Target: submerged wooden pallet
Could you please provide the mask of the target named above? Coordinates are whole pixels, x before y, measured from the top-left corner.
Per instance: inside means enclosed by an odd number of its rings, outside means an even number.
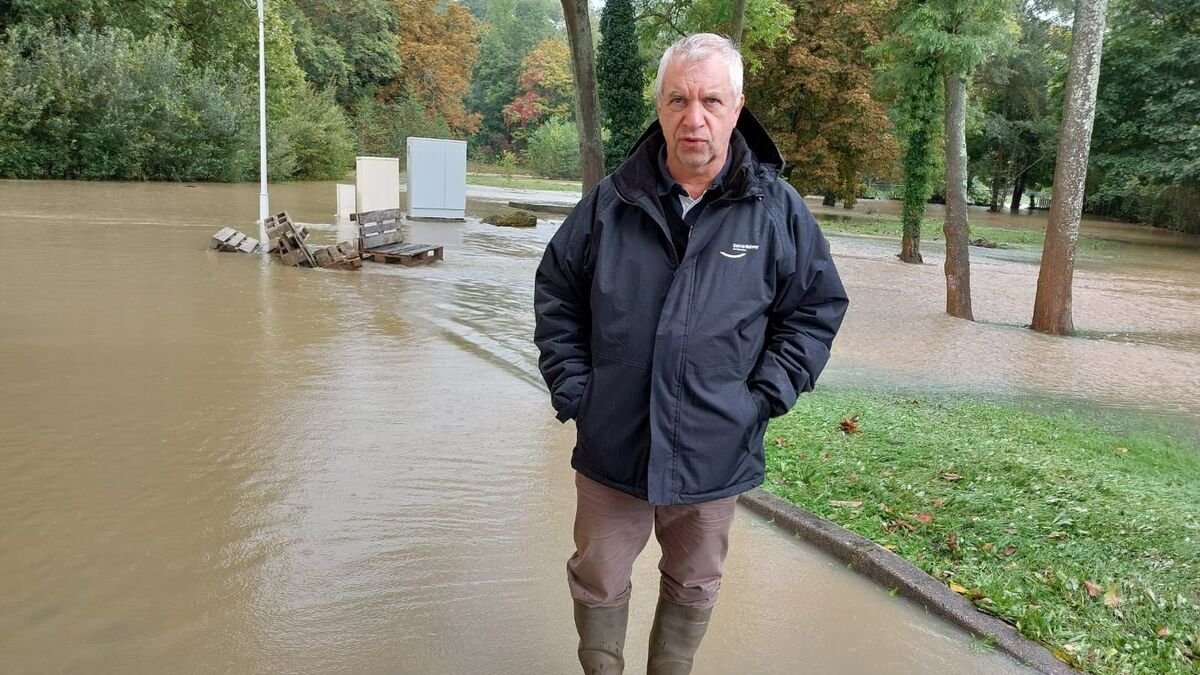
[[[435,245],[404,243],[401,228],[403,213],[397,209],[390,209],[353,214],[351,218],[359,223],[359,249],[363,259],[376,262],[400,264],[406,266],[424,265],[443,260],[443,247]]]
[[[258,240],[252,238],[232,228],[226,227],[214,234],[210,241],[209,248],[223,252],[233,252],[252,253],[258,250],[259,246]]]
[[[342,242],[335,245],[322,248],[313,251],[313,258],[320,267],[328,269],[360,269],[362,265],[362,259],[359,254],[356,242]]]
[[[413,266],[424,265],[443,260],[443,247],[423,244],[412,244],[396,243],[362,252],[362,258],[376,262],[399,264],[409,267]]]
[[[269,252],[276,255],[288,266],[315,267],[337,269],[360,269],[362,262],[357,242],[348,241],[325,247],[311,247],[306,242],[310,231],[305,227],[296,225],[285,211],[266,219],[266,229],[270,244]]]

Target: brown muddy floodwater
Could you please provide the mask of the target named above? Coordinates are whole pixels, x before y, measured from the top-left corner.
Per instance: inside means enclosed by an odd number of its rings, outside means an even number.
[[[564,578],[572,515],[571,427],[555,423],[535,369],[531,303],[533,270],[556,221],[525,232],[468,223],[413,223],[411,239],[446,245],[446,263],[416,270],[370,264],[360,273],[290,269],[263,257],[207,252],[207,238],[222,225],[255,230],[256,186],[0,181],[0,491],[0,671],[8,673],[574,673],[574,636]],[[976,256],[977,312],[994,326],[942,318],[938,267],[901,267],[886,241],[838,236],[833,245],[855,304],[828,373],[833,381],[1022,395],[1162,412],[1190,424],[1198,418],[1197,253],[1149,247],[1081,271],[1076,321],[1099,337],[1059,341],[1013,327],[1028,318],[1036,267],[1012,251]],[[977,652],[965,636],[743,511],[735,526],[725,588],[696,673],[1016,673],[1022,669],[1002,655]],[[637,567],[628,653],[632,673],[642,664],[656,586],[656,544],[652,541]],[[329,222],[335,197],[332,183],[275,186],[272,205],[305,222]],[[315,228],[319,242],[347,238],[348,226]],[[472,201],[473,215],[501,207]]]

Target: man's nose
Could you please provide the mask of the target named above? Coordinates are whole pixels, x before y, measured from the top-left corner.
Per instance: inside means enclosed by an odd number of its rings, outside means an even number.
[[[704,126],[704,110],[698,99],[689,103],[684,113],[684,123],[689,128],[695,129]]]

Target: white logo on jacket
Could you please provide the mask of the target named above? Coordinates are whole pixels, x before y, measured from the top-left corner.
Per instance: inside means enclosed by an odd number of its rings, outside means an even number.
[[[733,243],[731,247],[735,252],[731,253],[724,251],[720,251],[720,255],[733,259],[737,259],[746,256],[748,252],[756,250],[760,247],[755,244],[737,243]]]

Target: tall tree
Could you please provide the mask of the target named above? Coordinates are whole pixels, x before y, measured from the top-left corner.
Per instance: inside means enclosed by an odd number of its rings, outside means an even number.
[[[528,131],[550,118],[571,119],[573,112],[574,92],[569,49],[564,42],[556,38],[549,38],[535,47],[523,60],[519,82],[522,93],[504,108],[503,115],[515,138],[523,139]]]
[[[607,0],[600,21],[601,40],[598,48],[597,71],[601,109],[610,134],[605,147],[605,170],[610,173],[619,166],[642,132],[646,111],[644,96],[645,83],[644,64],[639,54],[635,29],[633,9],[630,0]]]
[[[473,134],[479,126],[480,115],[467,113],[464,102],[478,50],[476,43],[477,30],[474,18],[465,6],[456,2],[450,2],[442,13],[437,11],[438,0],[396,0],[396,7],[404,30],[398,45],[398,52],[404,69],[395,84],[382,92],[383,98],[413,97],[423,103],[429,115],[442,118],[452,131],[465,135]]]
[[[742,24],[740,40],[735,40],[746,61],[747,70],[757,72],[760,66],[756,55],[761,47],[772,47],[782,40],[786,40],[794,12],[785,0],[747,0],[745,8],[741,8],[737,1],[723,0],[633,0],[639,40],[643,54],[653,56],[653,60],[648,60],[649,76],[653,78],[658,56],[676,39],[690,33],[709,32],[734,36],[740,16]]]
[[[576,97],[576,121],[579,134],[580,153],[582,164],[582,188],[585,193],[601,181],[604,175],[604,164],[595,60],[589,8],[586,0],[561,0],[571,51]]]
[[[1081,215],[1098,86],[1107,0],[1076,0],[1069,73],[1064,100],[1063,119],[1052,195],[1052,200],[1037,287],[1032,324],[1034,330],[1060,335],[1074,334],[1072,311],[1072,282],[1079,223]]]
[[[888,6],[861,0],[847,2],[836,0],[792,1],[796,13],[787,37],[773,48],[760,47],[755,52],[763,67],[747,80],[747,102],[770,131],[787,160],[787,179],[803,193],[822,192],[854,205],[862,175],[886,176],[891,173],[898,151],[884,103],[874,95],[872,47],[879,43]]]

